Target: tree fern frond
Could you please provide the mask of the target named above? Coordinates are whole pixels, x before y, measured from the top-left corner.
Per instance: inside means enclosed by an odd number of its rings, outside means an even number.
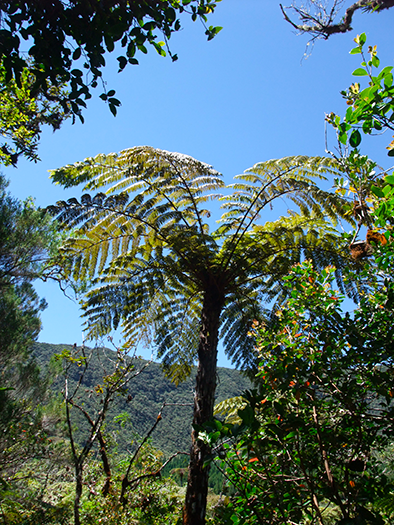
[[[247,405],[247,401],[241,396],[237,396],[235,397],[229,398],[215,405],[214,410],[214,416],[224,418],[226,423],[239,424],[243,421],[241,419],[238,415],[238,410],[243,409]]]
[[[276,174],[284,172],[292,172],[293,176],[307,176],[312,174],[322,180],[326,179],[326,174],[333,175],[342,174],[343,170],[340,164],[334,159],[330,157],[324,157],[318,156],[314,157],[310,157],[303,155],[297,156],[290,156],[279,159],[274,159],[267,161],[257,163],[249,169],[245,170],[245,174],[253,176],[266,176],[268,175],[273,176]],[[244,174],[239,177],[242,178]]]
[[[84,182],[86,190],[99,190],[96,195],[85,194],[80,198],[59,202],[52,210],[60,223],[74,232],[59,252],[66,274],[77,280],[84,280],[89,290],[84,306],[90,334],[100,334],[121,324],[128,338],[153,338],[170,376],[179,379],[179,364],[189,369],[196,353],[203,296],[215,286],[225,298],[221,320],[226,352],[237,366],[253,364],[252,344],[246,334],[252,318],[268,318],[264,305],[283,301],[285,291],[280,281],[293,264],[307,257],[319,268],[329,263],[336,265],[339,287],[349,293],[356,293],[342,277],[349,256],[340,246],[335,226],[339,217],[351,222],[348,201],[339,195],[318,187],[317,182],[339,173],[341,167],[329,158],[299,156],[259,163],[237,177],[235,183],[225,188],[220,173],[191,157],[147,147],[126,149],[118,154],[101,155],[52,172],[52,177],[66,186]],[[211,213],[206,204],[214,199],[219,200],[223,209],[218,228],[210,235],[207,220]],[[287,215],[275,221],[266,221],[265,211],[270,211],[276,200],[287,203]],[[223,195],[224,188],[232,194]]]

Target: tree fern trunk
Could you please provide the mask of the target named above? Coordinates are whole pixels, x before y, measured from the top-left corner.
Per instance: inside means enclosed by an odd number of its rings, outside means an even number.
[[[205,294],[202,312],[200,336],[198,355],[198,366],[194,402],[194,410],[193,425],[201,425],[212,418],[215,398],[217,367],[217,351],[220,314],[223,306],[223,299],[221,294],[210,291]],[[208,485],[209,467],[203,467],[205,458],[210,452],[210,447],[198,440],[198,432],[193,429],[189,468],[183,519],[183,525],[204,525],[205,519]]]

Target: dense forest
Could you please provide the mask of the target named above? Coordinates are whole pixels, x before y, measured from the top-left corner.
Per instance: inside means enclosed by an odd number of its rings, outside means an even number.
[[[119,452],[124,453],[147,434],[156,420],[158,415],[162,410],[162,420],[151,437],[151,443],[157,449],[162,451],[168,457],[176,452],[188,452],[191,441],[191,426],[195,372],[186,381],[176,385],[165,376],[160,364],[135,358],[135,369],[143,371],[131,380],[122,395],[115,398],[106,415],[106,432],[113,436]],[[95,388],[102,383],[103,371],[112,368],[117,353],[113,350],[99,348],[94,350],[79,391],[78,396],[88,413],[93,413],[97,409],[95,402],[98,395]],[[65,375],[62,367],[58,366],[53,356],[59,355],[64,351],[73,352],[73,347],[69,345],[55,345],[36,342],[33,346],[34,357],[45,377],[52,358],[53,365],[51,390],[61,401],[64,388]],[[251,386],[250,381],[237,370],[219,368],[216,403],[238,396]],[[73,412],[73,424],[76,428],[76,440],[81,444],[87,431],[87,422],[80,411]],[[75,364],[69,373],[69,388],[74,389],[82,373],[81,367]],[[90,353],[91,349],[87,348],[85,352]]]
[[[108,524],[241,525],[389,525],[394,520],[394,329],[392,320],[394,311],[394,168],[382,168],[362,150],[371,136],[394,132],[394,93],[393,66],[380,64],[377,47],[362,33],[356,36],[350,55],[361,64],[353,71],[354,83],[341,93],[345,105],[344,116],[329,112],[324,120],[336,146],[324,156],[293,155],[256,163],[229,183],[215,168],[188,155],[148,146],[133,146],[116,153],[103,153],[50,171],[51,181],[76,194],[40,210],[31,198],[22,201],[11,195],[6,178],[0,174],[0,516],[4,525],[45,523],[56,525]],[[22,160],[36,161],[42,128],[59,129],[68,117],[81,120],[92,91],[102,85],[101,98],[115,117],[121,103],[103,79],[105,55],[119,48],[122,54],[117,58],[120,73],[150,46],[160,55],[178,59],[169,46],[170,37],[180,31],[185,15],[202,23],[206,37],[211,41],[222,29],[208,24],[220,0],[193,0],[154,2],[3,2],[0,24],[1,163],[14,167]],[[37,279],[55,281],[62,291],[72,289],[81,307],[86,345],[37,343],[46,304],[33,287]],[[324,5],[316,2],[281,9],[286,21],[315,40],[350,31],[353,16],[359,9],[384,15],[394,2],[361,0],[346,7],[341,22],[336,21],[344,2],[335,0]],[[153,344],[159,362],[143,360],[134,353],[140,343]],[[218,367],[219,344],[237,370]],[[108,349],[96,341],[111,341],[113,329],[121,333],[121,344]],[[389,162],[394,155],[394,142],[384,134],[384,151]],[[28,55],[20,48],[21,39],[32,43]],[[85,74],[76,67],[83,58]]]

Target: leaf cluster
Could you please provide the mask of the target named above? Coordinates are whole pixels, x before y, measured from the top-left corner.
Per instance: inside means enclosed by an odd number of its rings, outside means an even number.
[[[52,101],[51,86],[67,85],[69,94],[58,99],[64,110],[83,120],[81,111],[86,105],[86,100],[91,99],[91,89],[101,84],[103,91],[100,97],[107,102],[111,112],[115,115],[120,102],[115,96],[115,91],[106,89],[102,77],[102,69],[106,66],[105,53],[113,51],[120,46],[122,51],[118,59],[120,72],[129,64],[139,64],[135,54],[139,52],[146,54],[148,45],[153,46],[160,55],[165,56],[164,48],[173,33],[181,29],[179,14],[189,13],[193,21],[199,19],[205,24],[208,14],[214,11],[219,0],[188,0],[142,1],[68,2],[57,0],[50,3],[27,0],[16,1],[12,0],[1,3],[0,46],[0,58],[4,72],[3,84],[6,88],[12,81],[21,89],[24,71],[28,70],[34,79],[30,94],[34,97],[38,91],[47,101]],[[205,28],[208,39],[212,39],[222,28],[210,26]],[[26,56],[23,50],[24,41],[30,46]],[[156,39],[161,34],[166,42],[160,42]],[[169,53],[174,61],[178,57]]]
[[[0,129],[4,142],[0,147],[0,160],[3,164],[16,166],[20,156],[25,156],[29,161],[38,161],[37,149],[41,131],[43,125],[50,125],[54,131],[59,128],[61,124],[70,114],[70,109],[67,104],[59,103],[67,97],[61,85],[49,85],[44,97],[41,90],[34,88],[35,77],[27,67],[22,70],[18,83],[13,79],[6,81],[6,68],[1,64],[0,69]]]
[[[348,143],[353,148],[357,148],[362,140],[361,132],[368,135],[387,129],[394,131],[394,105],[393,100],[394,92],[392,66],[387,66],[379,71],[380,60],[377,55],[377,46],[368,46],[368,60],[364,48],[366,42],[366,35],[363,33],[355,38],[357,46],[351,50],[350,54],[361,54],[362,60],[361,67],[352,72],[355,77],[367,77],[369,85],[362,90],[358,81],[351,85],[348,90],[341,92],[349,107],[343,120],[338,116],[332,113],[325,118],[337,131],[339,142],[344,145]],[[394,141],[386,147],[389,156],[394,156]]]
[[[239,423],[214,422],[206,433],[206,439],[218,444],[217,460],[238,492],[231,501],[231,507],[236,516],[234,523],[279,523],[308,520],[312,523],[330,523],[331,512],[335,510],[338,520],[369,520],[373,523],[384,523],[374,502],[389,496],[393,488],[381,470],[377,458],[392,440],[393,402],[392,379],[393,367],[392,290],[388,282],[372,295],[363,299],[353,317],[341,312],[342,297],[332,289],[333,269],[329,267],[322,272],[317,272],[309,261],[295,267],[285,281],[291,295],[270,325],[254,325],[253,330],[260,358],[258,390],[243,394],[243,408],[238,409]]]

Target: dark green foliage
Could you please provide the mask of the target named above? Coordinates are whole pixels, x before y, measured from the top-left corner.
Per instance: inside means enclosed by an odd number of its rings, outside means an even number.
[[[45,392],[45,382],[39,376],[39,370],[31,354],[31,345],[38,335],[40,324],[39,315],[43,307],[32,287],[28,282],[23,284],[5,287],[0,291],[0,370],[1,374],[0,407],[0,459],[1,469],[7,469],[9,465],[13,470],[16,465],[25,461],[26,457],[36,453],[36,446],[40,447],[40,437],[34,438],[40,434],[41,414],[38,408],[38,404],[42,399]]]
[[[21,72],[18,84],[14,79],[7,81],[7,73],[0,60],[0,130],[4,143],[0,144],[0,163],[16,166],[18,159],[21,155],[32,161],[38,161],[37,149],[43,125],[50,125],[54,131],[59,128],[62,122],[69,114],[68,108],[61,105],[58,100],[65,96],[62,86],[46,86],[46,97],[40,89],[33,88],[35,80],[34,75],[26,68]]]
[[[0,288],[2,289],[13,284],[30,281],[35,278],[39,277],[43,264],[55,250],[56,242],[55,226],[50,217],[41,210],[36,210],[31,198],[22,203],[9,195],[6,190],[7,184],[1,175],[0,180]]]
[[[102,71],[106,64],[105,53],[117,50],[120,72],[129,64],[139,64],[135,54],[147,52],[147,45],[152,45],[160,55],[166,56],[165,48],[172,34],[182,28],[178,16],[184,12],[190,14],[193,21],[199,19],[205,24],[208,14],[214,10],[218,0],[164,1],[87,2],[55,0],[50,2],[37,2],[33,0],[12,1],[1,2],[0,61],[4,69],[3,87],[14,81],[20,88],[22,73],[28,69],[34,80],[29,92],[34,99],[37,93],[52,104],[60,103],[65,112],[70,112],[83,120],[81,110],[91,96],[91,89],[99,85],[104,90],[99,97],[107,102],[111,112],[115,115],[120,102],[112,89],[107,90],[102,79]],[[213,38],[221,28],[209,26],[205,32],[209,40]],[[53,93],[51,86],[67,85],[68,93]],[[156,39],[160,33],[166,42],[160,42]],[[26,42],[29,46],[27,59],[25,53]],[[178,58],[170,53],[173,60]]]
[[[40,314],[46,305],[45,301],[39,299],[34,289],[31,281],[41,274],[44,262],[54,247],[56,238],[51,219],[42,212],[35,209],[31,200],[22,203],[7,194],[5,180],[0,176],[0,378],[0,498],[2,502],[2,512],[6,512],[4,519],[7,523],[14,519],[17,524],[18,508],[29,509],[34,515],[35,509],[41,508],[37,501],[37,492],[33,495],[26,483],[26,472],[22,472],[27,463],[48,459],[49,443],[44,421],[45,417],[42,408],[46,392],[47,382],[46,378],[40,375],[38,367],[32,354],[32,346],[39,333],[40,327]]]
[[[393,437],[392,421],[394,414],[392,377],[394,370],[393,292],[390,277],[382,281],[374,278],[375,266],[367,266],[358,278],[367,278],[374,293],[363,298],[353,316],[341,313],[342,297],[332,290],[333,268],[328,268],[319,275],[308,262],[295,267],[285,282],[291,292],[290,297],[271,325],[260,326],[256,323],[252,336],[256,338],[260,357],[259,390],[244,393],[244,407],[238,411],[239,424],[213,422],[204,438],[214,442],[224,438],[220,463],[237,492],[230,502],[235,524],[305,522],[327,524],[336,516],[336,523],[384,523],[385,509],[375,503],[392,499],[393,486],[382,469],[381,456],[391,444]]]

